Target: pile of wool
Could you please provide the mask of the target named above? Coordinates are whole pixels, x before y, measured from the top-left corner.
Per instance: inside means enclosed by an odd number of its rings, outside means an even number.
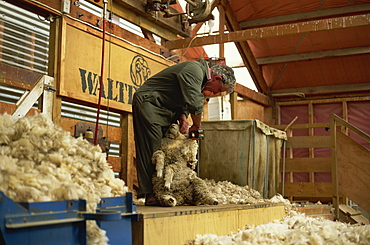
[[[261,202],[265,202],[269,200],[263,199],[260,193],[246,185],[247,186],[239,186],[228,181],[220,181],[216,182],[215,180],[211,179],[204,179],[210,191],[215,197],[219,202],[219,204],[255,204]]]
[[[232,183],[228,181],[220,181],[216,182],[215,180],[211,179],[204,179],[210,192],[219,202],[219,204],[247,204],[267,203],[284,204],[285,209],[288,214],[293,206],[289,200],[284,198],[281,194],[277,194],[270,199],[266,199],[262,198],[262,196],[258,191],[251,188],[248,185],[244,186],[240,186]]]
[[[216,245],[220,244],[227,245],[244,245],[267,244],[311,244],[315,245],[336,244],[364,244],[370,244],[370,225],[354,225],[331,221],[326,219],[309,217],[302,213],[293,211],[281,220],[257,226],[249,225],[237,232],[222,236],[218,236],[214,234],[197,235],[195,240],[186,242],[189,245]]]
[[[0,116],[0,191],[16,202],[38,202],[86,199],[88,212],[95,212],[97,204],[104,197],[124,196],[128,190],[123,180],[115,178],[113,170],[106,160],[106,154],[102,152],[100,146],[94,146],[82,138],[75,138],[58,126],[54,125],[52,121],[43,114],[37,114],[14,120],[10,115],[4,114]],[[107,238],[104,231],[97,226],[95,221],[88,221],[87,226],[88,244],[107,244]]]
[[[227,181],[217,181],[205,179],[206,182],[211,192],[214,194],[221,204],[254,204],[262,202],[273,203],[284,203],[287,215],[281,220],[257,226],[253,225],[247,225],[242,229],[227,235],[206,234],[202,235],[197,235],[195,239],[186,242],[187,245],[239,245],[270,244],[311,244],[315,245],[336,244],[370,244],[370,225],[354,225],[331,221],[321,218],[316,218],[310,217],[292,210],[292,205],[289,200],[278,194],[270,199],[263,199],[258,191],[254,190],[248,186],[239,186]]]

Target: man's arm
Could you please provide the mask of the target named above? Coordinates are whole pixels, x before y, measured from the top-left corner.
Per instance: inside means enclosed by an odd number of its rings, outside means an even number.
[[[193,124],[189,130],[190,132],[193,131],[199,130],[201,126],[202,113],[201,113],[197,115],[195,115],[191,114],[191,119],[192,117]]]

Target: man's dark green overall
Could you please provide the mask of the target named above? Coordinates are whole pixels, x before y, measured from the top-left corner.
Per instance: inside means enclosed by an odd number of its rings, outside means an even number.
[[[151,158],[153,153],[160,148],[162,137],[170,124],[177,121],[181,114],[189,115],[189,113],[196,115],[202,113],[204,100],[204,96],[201,92],[202,88],[208,81],[208,68],[206,64],[201,63],[194,61],[187,61],[169,67],[158,73],[150,78],[135,92],[132,106],[136,151],[136,161],[139,185],[140,189],[142,193],[153,193],[152,176],[155,170],[155,166],[151,162]]]

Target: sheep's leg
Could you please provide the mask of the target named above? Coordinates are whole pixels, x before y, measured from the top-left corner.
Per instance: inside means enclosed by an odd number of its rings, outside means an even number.
[[[156,167],[157,177],[161,178],[163,176],[164,162],[165,155],[163,151],[159,150],[157,150],[157,151],[153,153],[152,159],[152,163],[156,165]]]
[[[165,189],[169,190],[173,180],[174,175],[174,171],[169,165],[165,170],[165,174],[164,178],[165,182]]]
[[[212,196],[211,196],[207,186],[204,181],[204,180],[197,177],[193,179],[193,183],[192,184],[194,189],[194,193],[193,194],[194,198],[193,201],[194,205],[205,204],[214,205],[218,205],[218,200]]]

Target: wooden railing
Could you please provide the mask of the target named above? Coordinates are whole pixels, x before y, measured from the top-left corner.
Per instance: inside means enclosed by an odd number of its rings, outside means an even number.
[[[330,149],[330,135],[314,135],[313,129],[323,128],[321,129],[329,128],[329,123],[319,123],[315,124],[293,124],[288,127],[284,125],[272,126],[282,130],[286,130],[288,138],[285,144],[283,156],[280,167],[282,174],[282,178],[280,188],[280,193],[291,200],[302,200],[315,202],[318,201],[330,202],[332,194],[332,184],[330,180],[326,182],[315,182],[315,173],[331,172],[331,157],[316,157],[314,153],[314,148],[326,148]],[[293,156],[293,149],[304,148],[308,150],[308,156],[303,158],[298,158]],[[294,182],[293,179],[295,173],[308,173],[308,182]],[[293,130],[306,129],[308,130],[307,136],[293,136]]]
[[[370,151],[337,129],[339,125],[355,133],[363,139],[370,143],[370,136],[346,121],[334,114],[330,114],[331,144],[331,151],[332,165],[331,163],[332,175],[333,205],[335,210],[335,219],[339,219],[340,194],[344,196],[356,203],[356,204],[370,214]]]
[[[370,151],[347,135],[349,131],[353,132],[370,144],[370,136],[346,121],[336,115],[332,114],[330,117],[330,123],[310,124],[297,124],[291,125],[287,131],[288,140],[286,142],[280,168],[283,176],[281,182],[280,191],[283,195],[291,200],[299,200],[333,202],[335,219],[339,219],[339,207],[341,203],[346,204],[348,198],[370,214]],[[331,173],[331,182],[316,182],[314,177],[315,173],[319,173],[324,172]],[[297,148],[307,148],[309,151],[307,158],[294,158],[292,150]],[[309,182],[293,182],[293,173],[309,173]],[[329,148],[330,156],[317,158],[314,153],[314,148]],[[313,128],[324,128],[329,131],[328,135],[313,135]],[[293,131],[299,129],[308,129],[308,136],[294,136]],[[286,125],[277,125],[273,127],[283,130],[286,129]]]

